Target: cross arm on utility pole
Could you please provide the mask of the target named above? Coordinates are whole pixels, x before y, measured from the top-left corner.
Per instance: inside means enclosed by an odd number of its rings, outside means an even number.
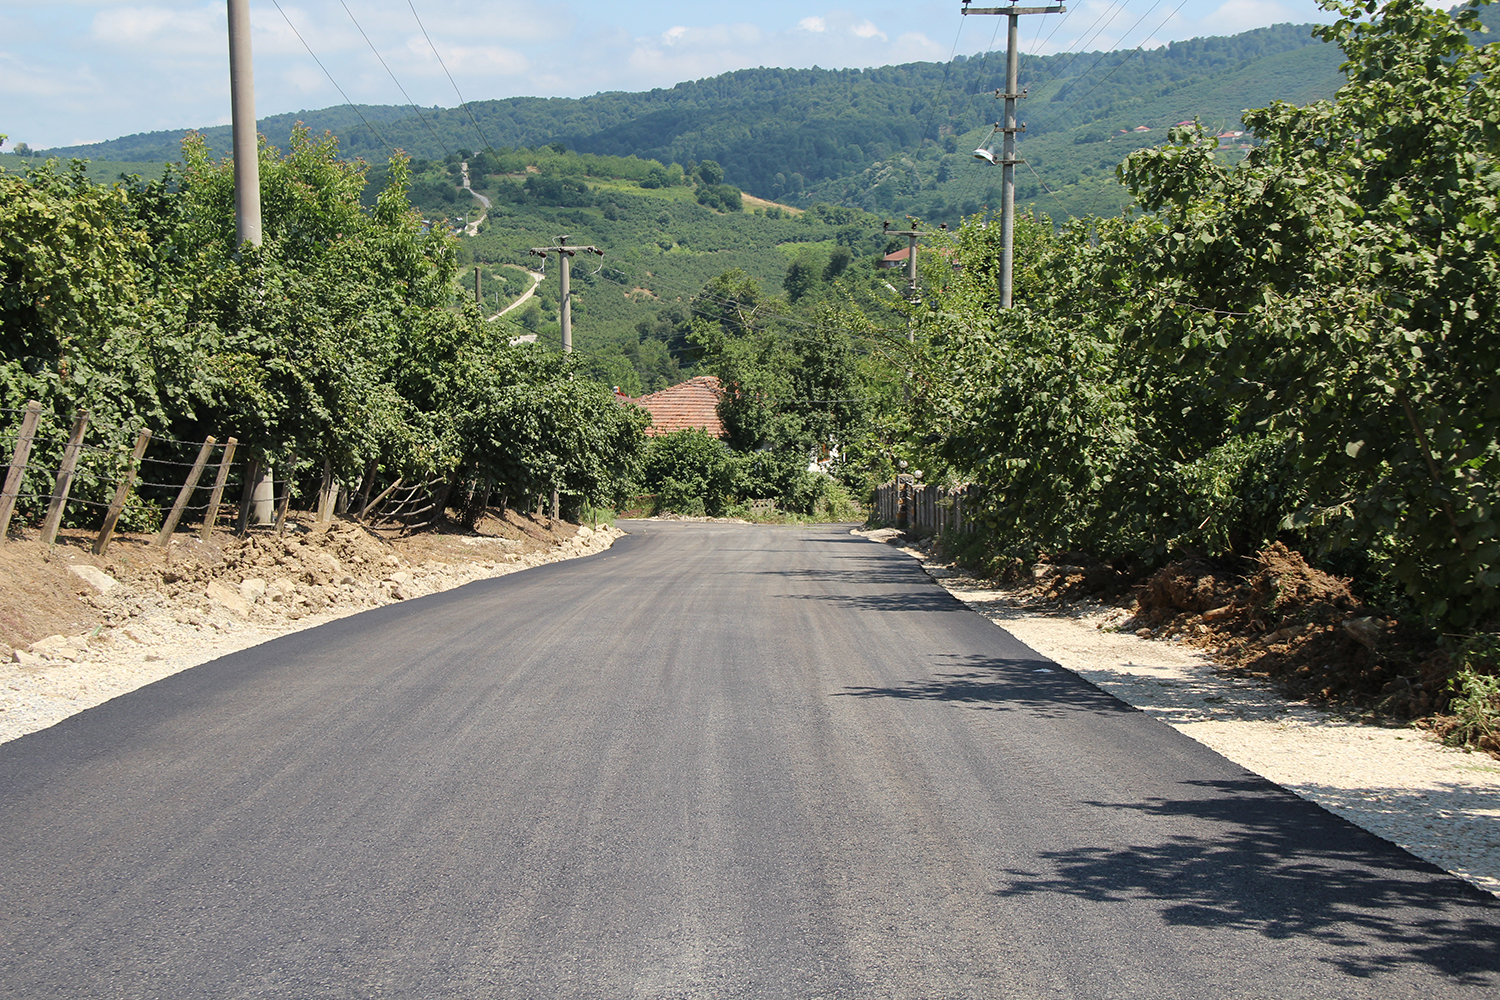
[[[1012,302],[1015,166],[1023,161],[1016,156],[1015,144],[1016,134],[1025,131],[1025,126],[1016,124],[1016,101],[1025,96],[1018,83],[1018,22],[1020,16],[1066,12],[1063,4],[1040,7],[1024,7],[1016,6],[972,8],[969,0],[962,0],[962,14],[967,15],[1002,15],[1008,17],[1007,73],[1005,90],[996,92],[997,98],[1003,98],[1005,107],[1003,123],[996,123],[991,139],[997,134],[1003,135],[1002,154],[997,158],[986,145],[975,151],[975,156],[1002,167],[1002,238],[1000,280],[1001,308],[1009,308]]]
[[[570,285],[570,266],[571,258],[578,253],[591,253],[603,257],[604,251],[592,245],[570,245],[567,241],[572,237],[568,235],[561,235],[556,238],[556,245],[548,247],[534,247],[530,249],[530,255],[546,258],[549,254],[556,253],[561,263],[560,276],[560,321],[563,353],[572,353]]]
[[[1040,7],[1020,7],[1014,6],[973,8],[969,6],[972,0],[963,0],[962,15],[1028,15],[1065,12],[1066,8],[1062,4]]]
[[[915,303],[920,301],[918,290],[917,265],[916,266],[918,240],[924,236],[932,235],[934,231],[924,231],[916,228],[915,223],[910,230],[892,230],[888,221],[883,227],[883,234],[890,236],[905,236],[908,241],[908,254],[906,262],[906,272],[908,284],[907,297],[909,301]],[[914,342],[914,334],[909,321],[908,328],[908,342]],[[947,232],[946,224],[942,224],[938,232]]]

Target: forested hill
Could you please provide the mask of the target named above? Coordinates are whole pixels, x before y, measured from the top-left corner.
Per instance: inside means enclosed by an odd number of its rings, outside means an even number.
[[[749,69],[642,93],[605,93],[581,99],[511,98],[470,104],[479,131],[462,109],[423,110],[424,122],[409,108],[360,106],[373,131],[348,107],[275,116],[259,123],[272,142],[282,142],[296,120],[339,134],[345,153],[383,160],[390,144],[420,157],[441,158],[453,150],[529,146],[558,142],[581,151],[684,163],[711,158],[725,166],[726,180],[758,195],[784,197],[821,182],[851,177],[895,153],[918,150],[921,140],[981,131],[997,116],[993,92],[1004,84],[1003,52],[939,63],[916,63],[862,70]],[[1232,36],[1192,39],[1152,51],[1074,53],[1024,59],[1021,84],[1031,89],[1025,108],[1032,137],[1094,125],[1162,124],[1199,114],[1209,124],[1230,126],[1242,111],[1277,97],[1293,100],[1329,95],[1337,81],[1338,52],[1314,40],[1307,25],[1278,25]],[[182,132],[158,132],[93,145],[46,151],[51,155],[117,160],[175,159]],[[228,152],[229,129],[204,130],[211,148]]]

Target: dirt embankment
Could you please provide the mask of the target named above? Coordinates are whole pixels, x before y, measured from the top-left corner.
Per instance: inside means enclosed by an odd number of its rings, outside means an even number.
[[[289,522],[284,533],[258,528],[242,539],[218,533],[206,542],[183,532],[166,549],[153,546],[151,536],[118,536],[105,557],[91,555],[92,534],[64,532],[49,550],[22,532],[0,546],[0,740],[21,735],[168,674],[291,631],[360,611],[549,562],[599,552],[621,534],[611,527],[591,528],[510,513],[485,516],[475,529],[427,532],[407,537],[385,537],[349,520],[321,526],[310,521]]]
[[[1310,566],[1301,554],[1277,542],[1240,567],[1231,567],[1191,557],[1172,563],[1139,581],[1078,553],[1064,553],[1015,572],[1021,585],[1017,599],[1055,606],[1082,600],[1106,600],[1131,612],[1120,628],[1144,638],[1172,638],[1203,649],[1226,673],[1273,682],[1289,697],[1398,720],[1421,720],[1440,729],[1449,706],[1451,663],[1430,630],[1371,609],[1351,588],[1350,582]]]

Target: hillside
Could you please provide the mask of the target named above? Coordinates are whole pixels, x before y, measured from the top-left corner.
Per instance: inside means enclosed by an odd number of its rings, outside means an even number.
[[[462,108],[424,110],[420,119],[407,107],[342,107],[262,118],[260,128],[275,143],[283,143],[295,121],[339,135],[344,153],[383,162],[391,145],[435,161],[488,146],[498,150],[560,144],[581,152],[684,164],[709,158],[723,165],[726,181],[758,196],[801,205],[830,201],[883,213],[907,213],[947,222],[998,202],[998,171],[986,169],[969,156],[1000,112],[992,93],[1004,84],[1004,54],[988,53],[941,63],[915,63],[861,70],[749,69],[642,93],[605,93],[579,99],[517,97],[469,104],[479,131]],[[1339,52],[1311,38],[1309,25],[1277,25],[1230,36],[1192,39],[1149,51],[1071,53],[1023,59],[1021,82],[1030,95],[1021,108],[1029,127],[1022,144],[1031,169],[1021,171],[1020,199],[1052,214],[1117,211],[1122,198],[1112,182],[1113,165],[1140,140],[1097,145],[1122,128],[1163,127],[1193,116],[1216,128],[1234,128],[1242,110],[1277,98],[1298,101],[1330,96],[1339,83]],[[175,158],[182,131],[131,136],[92,146],[51,149],[49,155],[140,161]],[[203,130],[211,148],[228,151],[229,131],[225,126]]]
[[[772,204],[711,205],[707,191],[721,192],[709,162],[694,175],[655,161],[564,152],[545,147],[469,159],[472,188],[493,202],[487,213],[457,183],[460,161],[416,161],[411,198],[433,221],[483,218],[476,235],[461,240],[462,271],[456,281],[455,298],[473,297],[473,269],[478,266],[487,315],[520,296],[531,284],[524,272],[541,266],[529,248],[553,245],[558,235],[569,234],[571,243],[604,248],[606,257],[577,257],[572,268],[574,349],[588,357],[594,374],[635,394],[674,384],[693,372],[698,350],[687,341],[696,298],[713,278],[737,268],[756,282],[767,296],[777,294],[793,261],[816,261],[818,274],[824,274],[837,246],[847,250],[844,281],[868,299],[877,280],[874,263],[888,247],[878,218],[851,209],[820,205],[802,211]],[[544,343],[559,344],[557,263],[553,257],[532,300],[507,316]],[[367,198],[383,183],[384,168],[372,169]]]

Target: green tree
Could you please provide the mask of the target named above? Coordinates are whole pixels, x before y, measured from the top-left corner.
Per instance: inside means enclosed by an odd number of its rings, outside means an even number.
[[[1319,32],[1345,50],[1348,81],[1334,100],[1299,108],[1280,103],[1245,116],[1261,142],[1235,170],[1213,162],[1210,140],[1187,129],[1173,133],[1171,144],[1132,155],[1121,176],[1154,219],[1115,253],[1116,275],[1133,275],[1140,291],[1130,311],[1128,334],[1173,359],[1244,408],[1244,422],[1288,435],[1311,496],[1297,523],[1331,525],[1338,541],[1386,551],[1394,575],[1432,618],[1460,628],[1491,619],[1500,608],[1500,541],[1493,498],[1500,489],[1500,349],[1493,335],[1500,295],[1500,256],[1496,241],[1496,192],[1500,190],[1500,115],[1493,46],[1475,48],[1476,7],[1451,16],[1412,0],[1395,0],[1383,6],[1328,1],[1341,19]]]

